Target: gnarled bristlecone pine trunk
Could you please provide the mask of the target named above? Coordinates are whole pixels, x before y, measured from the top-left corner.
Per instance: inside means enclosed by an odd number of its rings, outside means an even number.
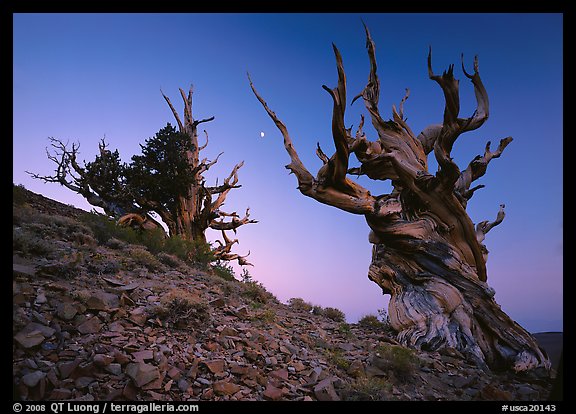
[[[487,143],[484,154],[475,157],[462,172],[451,158],[452,145],[462,133],[479,128],[488,118],[488,97],[478,71],[478,59],[474,59],[473,74],[468,73],[462,62],[462,70],[474,87],[477,106],[471,118],[460,118],[458,82],[453,75],[453,64],[440,77],[432,71],[431,50],[428,56],[428,76],[441,86],[446,101],[443,123],[426,127],[418,136],[414,134],[405,121],[403,107],[408,95],[408,90],[397,109],[393,106],[391,120],[383,120],[378,108],[379,86],[374,43],[366,27],[370,72],[367,86],[352,102],[362,97],[378,136],[374,141],[369,141],[363,131],[363,115],[354,137],[345,126],[346,80],[341,55],[334,45],[339,84],[333,89],[323,86],[333,99],[332,133],[336,151],[330,158],[318,147],[316,152],[323,163],[315,178],[300,160],[286,126],[270,108],[249,79],[252,90],[283,136],[285,148],[291,161],[286,167],[297,176],[299,192],[322,203],[356,214],[364,215],[370,229],[369,240],[374,246],[368,276],[390,297],[389,312],[390,323],[402,344],[418,349],[434,351],[444,348],[455,348],[482,368],[549,371],[550,361],[531,335],[504,312],[494,299],[494,291],[487,283],[486,262],[488,251],[482,243],[487,232],[504,219],[504,204],[500,208],[495,221],[483,221],[475,226],[466,212],[466,203],[482,185],[471,187],[472,183],[483,176],[490,161],[500,156],[513,138],[503,138],[495,150]],[[366,175],[373,180],[391,180],[393,191],[389,194],[376,196],[349,178],[347,174]],[[438,162],[438,171],[434,174],[429,173],[427,157],[432,152]],[[349,168],[349,159],[353,152],[361,165],[356,168]]]

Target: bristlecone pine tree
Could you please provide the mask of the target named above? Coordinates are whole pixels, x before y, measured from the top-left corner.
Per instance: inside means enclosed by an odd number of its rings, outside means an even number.
[[[460,118],[458,81],[453,77],[453,64],[440,76],[432,71],[431,49],[428,56],[428,76],[440,85],[446,99],[443,123],[425,128],[419,135],[415,135],[405,121],[403,107],[408,91],[397,109],[392,107],[393,119],[384,121],[378,109],[380,90],[373,39],[365,26],[370,69],[368,84],[352,101],[363,99],[378,137],[375,141],[368,140],[363,130],[363,115],[354,137],[345,126],[346,80],[341,54],[333,44],[338,74],[338,85],[333,89],[323,86],[333,99],[332,132],[336,152],[330,158],[318,147],[316,153],[323,163],[315,178],[302,163],[286,127],[257,91],[248,75],[252,91],[282,134],[285,148],[291,161],[286,167],[296,176],[300,193],[318,201],[354,214],[364,215],[370,229],[369,240],[374,246],[368,277],[382,288],[383,293],[391,295],[388,312],[391,326],[396,331],[399,342],[407,346],[432,351],[444,348],[455,348],[476,364],[486,369],[508,369],[545,373],[551,368],[549,359],[530,334],[503,312],[494,299],[494,291],[487,283],[486,263],[488,251],[482,243],[486,234],[505,218],[502,204],[494,222],[482,221],[475,226],[465,209],[468,201],[482,185],[471,187],[472,183],[485,174],[488,163],[501,155],[513,138],[508,137],[501,140],[496,150],[492,150],[488,141],[483,155],[475,157],[462,172],[453,160],[450,153],[456,140],[462,133],[479,128],[487,120],[489,107],[488,96],[480,77],[476,57],[472,74],[467,72],[462,61],[462,70],[473,85],[477,103],[476,109],[470,118]],[[346,174],[365,175],[374,180],[391,180],[393,190],[388,194],[376,196],[349,178]],[[432,152],[439,164],[436,174],[429,173],[427,157]],[[358,168],[349,168],[349,158],[353,153],[361,164]]]
[[[212,251],[217,260],[238,260],[239,265],[251,265],[246,259],[247,255],[241,256],[231,251],[232,246],[239,240],[229,238],[225,232],[231,230],[235,232],[237,228],[245,224],[258,222],[249,218],[249,208],[243,218],[235,212],[227,213],[221,209],[230,190],[241,187],[238,183],[238,170],[243,166],[243,162],[238,163],[220,185],[207,186],[204,175],[218,160],[222,152],[212,161],[200,158],[200,153],[208,144],[208,135],[204,129],[206,141],[201,147],[198,143],[198,124],[214,120],[214,117],[195,121],[192,115],[192,86],[187,95],[180,89],[184,105],[184,119],[183,123],[168,97],[162,93],[174,116],[178,126],[178,130],[169,123],[141,146],[142,154],[133,156],[130,164],[121,164],[118,151],[109,151],[103,138],[99,145],[99,154],[94,161],[81,166],[77,159],[79,144],[72,143],[71,148],[60,140],[50,137],[53,153],[47,150],[48,158],[57,165],[54,176],[46,176],[30,173],[33,177],[49,182],[58,183],[81,195],[92,205],[102,208],[107,215],[116,219],[119,224],[146,229],[159,228],[160,224],[151,214],[156,213],[166,225],[171,237],[176,236],[201,243],[206,243],[206,230],[210,228],[222,232],[223,241],[217,240],[218,245]]]

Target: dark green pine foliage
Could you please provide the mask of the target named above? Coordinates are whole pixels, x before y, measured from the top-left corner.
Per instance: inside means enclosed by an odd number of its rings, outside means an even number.
[[[186,196],[194,180],[194,174],[186,156],[186,148],[189,143],[188,137],[174,128],[169,122],[165,127],[155,134],[155,136],[146,140],[144,145],[140,144],[142,155],[133,155],[131,163],[125,172],[129,188],[136,200],[153,200],[161,205],[165,209],[175,214],[177,201],[179,196]]]

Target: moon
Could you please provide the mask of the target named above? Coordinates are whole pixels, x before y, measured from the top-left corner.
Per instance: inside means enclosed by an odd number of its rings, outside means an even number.
[[[265,134],[262,130],[260,133],[260,137],[262,138],[266,135]]]

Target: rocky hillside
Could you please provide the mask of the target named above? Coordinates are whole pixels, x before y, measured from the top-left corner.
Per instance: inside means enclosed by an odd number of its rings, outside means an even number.
[[[312,312],[304,300],[294,300],[290,305],[281,303],[258,282],[231,280],[221,269],[217,272],[164,252],[152,254],[148,248],[110,237],[106,240],[82,211],[15,186],[13,216],[13,384],[15,398],[29,400],[447,400],[546,400],[552,387],[552,379],[487,373],[466,362],[457,351],[418,353],[399,346],[379,323],[347,324],[337,312]]]

